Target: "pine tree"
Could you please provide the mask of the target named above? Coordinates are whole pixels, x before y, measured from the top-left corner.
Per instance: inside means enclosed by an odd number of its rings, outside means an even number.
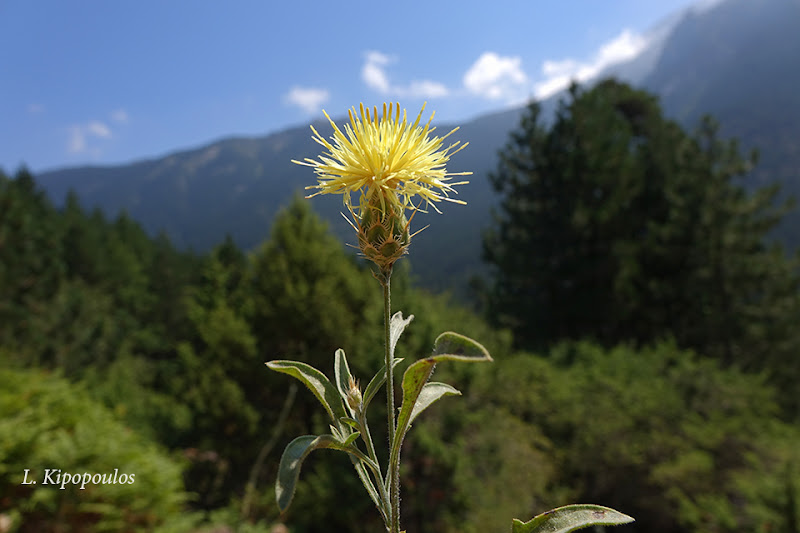
[[[25,169],[20,169],[12,179],[0,172],[0,344],[19,348],[31,334],[29,316],[43,310],[45,303],[57,290],[64,277],[64,270],[61,258],[61,237],[56,210],[52,206],[42,190],[38,188],[32,175]]]
[[[679,345],[750,370],[770,369],[782,380],[788,371],[798,382],[800,366],[794,362],[800,339],[794,329],[800,319],[798,262],[766,239],[790,206],[776,204],[776,186],[747,192],[740,181],[756,163],[755,154],[742,155],[738,143],[719,139],[715,122],[707,117],[693,135],[664,117],[654,96],[609,79],[586,91],[573,86],[549,127],[542,123],[538,106],[533,103],[503,152],[492,184],[502,195],[501,207],[484,242],[485,258],[494,270],[488,312],[497,324],[512,328],[518,346],[538,349],[566,339],[591,339],[608,346],[623,342],[649,343],[661,338],[674,337]]]
[[[296,358],[325,369],[337,348],[344,348],[349,355],[368,350],[373,357],[370,330],[377,322],[380,288],[365,269],[358,267],[340,242],[304,200],[296,198],[276,216],[269,239],[252,255],[249,284],[253,297],[253,328],[257,333],[261,350],[277,357]],[[355,367],[370,368],[363,357],[352,357]]]

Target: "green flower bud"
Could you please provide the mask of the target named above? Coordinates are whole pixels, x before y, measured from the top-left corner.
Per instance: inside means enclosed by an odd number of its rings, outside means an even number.
[[[359,246],[364,256],[377,265],[381,272],[390,271],[394,263],[402,256],[407,253],[411,238],[409,231],[409,222],[405,214],[405,209],[396,195],[373,194],[365,203],[363,197],[358,224],[358,232]]]

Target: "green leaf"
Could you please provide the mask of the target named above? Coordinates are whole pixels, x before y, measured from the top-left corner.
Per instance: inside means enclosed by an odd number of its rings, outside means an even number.
[[[279,509],[282,513],[287,509],[293,498],[302,464],[306,457],[315,449],[330,448],[339,445],[338,441],[331,435],[316,436],[312,435],[298,437],[288,444],[284,451],[280,461],[276,486],[276,498]]]
[[[344,351],[341,349],[337,349],[335,353],[334,370],[334,374],[336,385],[343,400],[346,400],[349,389],[349,384],[351,377],[351,375]]]
[[[426,396],[426,404],[416,409],[416,405],[426,383],[430,377],[437,362],[444,361],[481,362],[493,361],[486,348],[476,341],[465,336],[452,332],[444,332],[434,341],[434,351],[432,356],[416,361],[409,366],[405,372],[402,380],[403,400],[397,419],[395,436],[392,446],[391,457],[399,456],[400,447],[412,421],[414,412],[419,413],[447,392],[440,388],[432,388],[430,392],[431,397]],[[436,393],[441,393],[437,398]]]
[[[512,520],[512,533],[566,533],[590,526],[606,526],[619,525],[634,522],[633,518],[609,508],[596,505],[581,504],[577,505],[570,505],[554,509],[538,516],[526,523],[516,519]]]
[[[379,471],[379,467],[359,450],[346,441],[342,442],[332,435],[323,435],[319,436],[307,435],[296,438],[287,445],[280,460],[276,488],[276,498],[280,511],[283,512],[287,509],[293,498],[303,461],[313,451],[317,449],[333,449],[346,452],[375,471]],[[348,438],[353,440],[359,435],[355,433]]]
[[[462,360],[470,362],[477,360],[484,361],[492,361],[492,358],[486,348],[475,340],[460,334],[453,332],[443,332],[434,342],[434,348],[432,358],[438,361],[443,360]]]
[[[433,382],[429,382],[424,385],[415,403],[410,416],[409,424],[413,422],[416,417],[429,406],[444,396],[449,395],[461,395],[460,391],[445,383]]]
[[[302,382],[310,389],[325,408],[334,423],[338,423],[339,419],[343,417],[347,417],[343,401],[338,391],[323,373],[307,364],[301,362],[285,360],[276,360],[265,363],[269,368],[278,372],[284,373],[294,377]]]
[[[350,434],[350,435],[346,437],[342,444],[345,446],[349,446],[354,443],[356,439],[360,436],[360,432],[357,431]]]
[[[373,378],[368,385],[363,396],[363,406],[362,410],[365,412],[369,404],[386,380],[386,370],[385,365]],[[393,368],[404,359],[400,358],[394,358],[392,364],[392,368]]]
[[[399,456],[399,450],[403,439],[410,426],[412,412],[418,398],[422,390],[432,373],[436,362],[430,358],[426,358],[415,362],[405,371],[402,382],[403,398],[402,404],[397,419],[395,436],[392,446],[392,457],[396,452]]]
[[[358,421],[352,418],[348,417],[341,417],[340,421],[355,429],[359,429],[360,425]]]
[[[410,315],[407,319],[403,319],[402,312],[399,311],[393,315],[390,322],[390,351],[391,357],[393,357],[397,343],[401,335],[410,322],[414,319],[414,315]]]

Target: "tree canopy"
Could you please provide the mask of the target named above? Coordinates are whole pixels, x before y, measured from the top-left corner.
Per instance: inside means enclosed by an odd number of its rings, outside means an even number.
[[[495,181],[506,196],[486,245],[497,275],[491,301],[499,329],[445,298],[416,289],[403,258],[393,275],[393,308],[416,316],[396,347],[403,366],[428,353],[436,335],[450,329],[481,339],[496,359],[489,368],[442,366],[438,376],[457,385],[466,401],[445,403],[414,420],[417,430],[404,446],[404,499],[410,531],[487,531],[507,527],[507,516],[533,514],[574,501],[591,501],[629,511],[647,531],[798,531],[798,427],[786,421],[787,406],[800,398],[796,351],[797,287],[795,263],[763,239],[784,209],[772,206],[773,190],[746,192],[737,180],[754,162],[732,142],[719,140],[710,120],[690,135],[662,117],[653,97],[610,81],[586,92],[575,88],[552,124],[542,124],[535,105],[505,151]],[[197,531],[228,529],[265,533],[282,520],[294,531],[373,531],[380,525],[347,460],[311,460],[304,471],[292,510],[280,517],[273,490],[280,448],[295,435],[327,431],[314,395],[265,368],[265,360],[298,358],[330,373],[335,348],[345,349],[355,377],[366,381],[381,363],[380,288],[367,269],[334,238],[308,202],[298,198],[275,215],[272,231],[255,250],[243,251],[229,238],[203,256],[177,250],[165,235],[150,236],[130,217],[85,210],[73,194],[62,207],[53,206],[25,169],[10,178],[0,172],[0,364],[0,412],[0,520],[23,532],[87,523],[112,530]],[[102,473],[128,457],[138,480],[125,491],[52,491],[20,485],[22,470],[42,466],[60,457],[58,467]]]
[[[607,346],[629,341],[642,344],[673,337],[679,345],[748,370],[772,370],[779,381],[789,373],[797,384],[800,373],[796,355],[800,345],[795,325],[800,321],[798,262],[767,239],[790,205],[776,205],[776,186],[748,192],[740,181],[756,163],[756,154],[742,154],[737,141],[719,139],[715,122],[706,117],[692,134],[663,116],[656,97],[609,79],[588,90],[573,86],[550,125],[543,122],[538,105],[533,103],[502,153],[492,183],[503,198],[484,243],[484,256],[492,268],[488,315],[498,325],[511,327],[518,347],[541,348],[563,340],[591,339]],[[786,381],[784,391],[800,398],[800,389]]]

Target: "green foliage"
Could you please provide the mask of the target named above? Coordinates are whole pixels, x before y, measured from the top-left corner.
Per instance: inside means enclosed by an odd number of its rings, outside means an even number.
[[[579,495],[557,477],[559,453],[557,448],[543,432],[537,420],[514,409],[514,398],[524,405],[536,406],[548,414],[554,403],[547,398],[545,389],[558,379],[556,369],[546,360],[526,355],[514,357],[495,353],[495,363],[465,380],[461,377],[457,384],[464,396],[460,401],[450,402],[447,408],[426,413],[415,425],[414,438],[410,440],[405,453],[406,472],[403,483],[409,489],[403,494],[406,521],[410,530],[425,532],[455,532],[507,531],[510,517],[526,518],[576,499]],[[503,382],[511,374],[515,379]],[[438,510],[432,517],[431,507]]]
[[[95,399],[112,408],[114,413],[130,427],[142,435],[157,441],[166,446],[174,449],[176,436],[182,435],[191,427],[194,414],[182,399],[176,397],[159,385],[159,364],[141,356],[134,356],[123,352],[118,354],[112,363],[104,367],[89,365],[83,371],[81,381]],[[199,492],[195,487],[192,492]]]
[[[74,196],[60,212],[48,204],[27,172],[0,178],[0,349],[5,368],[34,367],[36,371],[2,371],[0,441],[3,454],[0,511],[20,521],[24,503],[30,527],[48,530],[65,520],[139,520],[128,530],[201,531],[224,526],[264,532],[280,518],[273,488],[282,447],[295,435],[326,435],[330,422],[314,395],[301,390],[294,399],[285,380],[262,367],[269,358],[293,358],[334,373],[337,402],[350,374],[367,385],[362,400],[366,406],[386,379],[380,352],[379,289],[368,270],[353,259],[300,199],[279,214],[269,240],[248,256],[229,239],[203,257],[180,253],[164,237],[150,239],[126,216],[109,222],[99,212],[85,213]],[[510,332],[495,329],[445,297],[416,289],[403,258],[393,272],[392,305],[416,316],[394,345],[400,374],[434,346],[441,330],[463,331],[482,340],[497,361],[492,365],[437,365],[437,379],[454,384],[464,397],[438,409],[410,410],[414,434],[403,442],[403,509],[407,531],[507,531],[509,517],[525,518],[578,499],[616,507],[638,518],[630,531],[798,531],[798,428],[778,422],[777,405],[791,402],[797,358],[788,358],[793,307],[791,268],[777,250],[766,250],[763,263],[728,262],[713,272],[714,259],[760,249],[758,217],[727,219],[734,213],[756,212],[763,199],[720,186],[697,192],[688,171],[671,196],[686,199],[671,208],[677,228],[715,237],[686,257],[652,245],[643,266],[661,262],[666,276],[681,261],[705,265],[687,286],[709,312],[701,329],[695,316],[652,307],[652,317],[671,316],[685,328],[675,345],[700,343],[710,348],[694,356],[669,343],[650,348],[605,348],[590,344],[561,345],[544,358],[512,353]],[[382,523],[344,455],[320,450],[306,458],[292,506],[282,518],[293,531],[376,531]],[[62,470],[106,468],[121,456],[160,457],[147,463],[164,469],[130,487],[142,494],[90,493],[114,507],[85,508],[87,490],[46,491],[19,485],[24,468],[42,469],[54,454],[53,466]],[[735,148],[713,142],[714,133],[687,141],[688,153],[702,152],[722,169],[735,167]],[[628,314],[668,289],[653,281],[620,306]],[[725,208],[723,232],[712,217],[698,220],[692,209],[707,197]],[[443,384],[424,383],[417,398],[423,406],[456,390]],[[371,401],[374,443],[387,442],[382,402]],[[708,354],[748,370],[766,369],[756,377],[701,358]],[[622,270],[620,287],[632,286],[644,279],[636,268]],[[162,446],[188,460],[182,485],[178,464],[166,458]],[[248,479],[254,479],[253,499],[246,512],[240,502]],[[713,294],[705,285],[725,279]],[[347,347],[348,364],[334,350]],[[651,326],[658,320],[642,316],[641,324]],[[187,488],[197,497],[181,500]],[[778,394],[764,383],[779,383]]]
[[[530,465],[530,470],[544,472],[550,488],[537,495],[542,501],[562,490],[562,505],[571,499],[596,502],[626,511],[637,519],[636,531],[791,531],[791,515],[787,510],[797,505],[797,494],[779,490],[797,484],[797,448],[790,452],[785,443],[800,438],[797,428],[776,422],[777,407],[774,391],[759,377],[724,369],[716,362],[701,358],[667,343],[637,351],[625,346],[607,350],[588,343],[559,345],[546,360],[524,355],[498,362],[491,371],[477,377],[475,385],[465,393],[469,402],[489,401],[490,408],[539,427],[544,440],[538,449],[551,450],[543,466]],[[495,472],[480,472],[472,482],[462,482],[467,493]],[[493,431],[494,422],[488,419],[482,431]]]
[[[673,337],[679,345],[741,368],[773,371],[790,412],[798,412],[800,373],[796,357],[800,341],[795,325],[800,319],[800,282],[797,258],[788,258],[780,247],[769,247],[765,239],[789,207],[774,205],[777,189],[773,187],[747,193],[737,181],[755,166],[755,155],[743,156],[736,142],[719,140],[715,123],[706,118],[693,136],[663,117],[655,97],[608,79],[585,91],[573,86],[551,126],[541,124],[538,105],[532,104],[501,156],[493,184],[504,197],[493,227],[485,238],[485,257],[495,270],[489,300],[489,314],[496,323],[511,327],[518,347],[542,348],[562,340],[592,339],[608,347],[627,340],[642,344]]]
[[[415,279],[409,275],[408,262],[404,259],[396,265],[392,278],[392,300],[394,308],[406,310],[414,315],[413,327],[407,329],[398,344],[397,351],[398,357],[415,357],[430,350],[441,331],[468,331],[471,337],[478,338],[490,353],[509,353],[512,349],[512,337],[510,331],[493,328],[477,314],[443,294],[433,294],[416,286]],[[483,372],[479,366],[469,365],[446,365],[437,371],[449,378],[459,379],[459,376],[469,376],[476,372]]]
[[[5,345],[21,345],[20,340],[28,337],[29,333],[26,328],[26,318],[39,310],[38,303],[56,290],[64,274],[59,257],[61,251],[56,214],[43,192],[38,189],[31,174],[23,169],[12,179],[0,172],[0,341]]]
[[[0,370],[0,503],[0,512],[14,518],[21,531],[49,530],[56,525],[66,531],[128,531],[152,529],[177,516],[187,499],[181,480],[181,466],[151,441],[147,441],[118,422],[109,411],[91,399],[86,391],[68,383],[64,379],[34,371]],[[133,483],[88,484],[80,489],[84,474],[115,474],[115,470]],[[46,483],[45,472],[47,468],[81,476],[79,484],[55,485]],[[36,480],[37,484],[22,484],[26,469],[30,470],[28,481]]]
[[[103,291],[77,281],[62,281],[49,298],[37,301],[31,310],[30,318],[25,321],[25,329],[14,342],[5,343],[9,348],[17,350],[20,358],[30,364],[47,368],[58,368],[69,378],[79,377],[90,366],[102,367],[110,364],[126,343],[123,337],[125,332],[114,318],[114,307],[110,297]]]
[[[259,350],[268,357],[289,357],[323,368],[329,367],[336,349],[344,345],[353,356],[357,370],[371,368],[367,361],[379,361],[380,353],[374,353],[374,346],[379,343],[370,340],[381,338],[374,332],[379,316],[380,304],[371,275],[364,269],[357,266],[319,217],[313,214],[308,203],[297,197],[289,206],[277,215],[270,238],[251,256],[248,287],[252,294],[252,327],[257,332]]]

